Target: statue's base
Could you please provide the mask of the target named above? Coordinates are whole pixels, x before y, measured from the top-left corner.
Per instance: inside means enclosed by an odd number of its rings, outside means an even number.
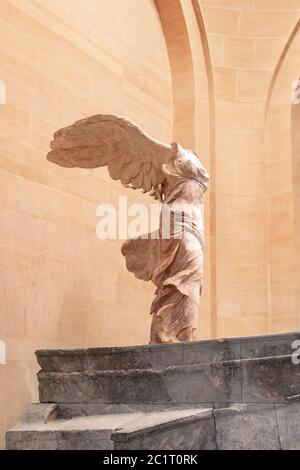
[[[199,449],[300,449],[300,370],[293,346],[294,340],[300,340],[300,334],[287,334],[178,344],[62,351],[37,351],[37,357],[41,370],[38,375],[39,381],[40,404],[32,405],[18,425],[7,433],[7,449]]]

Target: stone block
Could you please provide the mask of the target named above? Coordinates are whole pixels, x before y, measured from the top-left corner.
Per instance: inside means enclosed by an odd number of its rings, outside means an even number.
[[[20,421],[21,424],[28,425],[36,423],[44,424],[51,420],[56,418],[58,412],[58,408],[56,404],[51,404],[32,403],[27,409],[22,417]]]
[[[209,7],[203,7],[203,14],[207,31],[209,33],[219,34],[226,35],[236,35],[238,31],[239,21],[239,11],[221,9]]]
[[[153,450],[157,449],[172,450],[188,450],[192,449],[205,450],[212,450],[216,448],[214,423],[211,411],[207,410],[198,413],[194,410],[190,413],[185,411],[186,417],[179,418],[179,412],[170,410],[168,420],[159,422],[159,412],[156,418],[156,424],[152,426],[147,425],[147,420],[143,426],[136,426],[136,423],[129,423],[124,430],[122,429],[113,433],[111,437],[114,442],[114,449],[119,450]]]
[[[48,431],[43,430],[37,431],[17,431],[8,431],[6,434],[6,449],[9,450],[58,450],[58,432]]]
[[[198,364],[205,363],[226,361],[235,360],[240,358],[240,339],[239,338],[235,339],[220,340],[210,341],[196,342],[188,344],[183,344],[183,360],[184,364]]]
[[[255,47],[255,43],[254,39],[236,37],[230,36],[225,36],[224,39],[224,63],[226,67],[231,67],[241,69],[248,69],[252,67],[254,62]]]
[[[238,362],[226,362],[191,366],[168,367],[160,370],[150,369],[80,373],[38,373],[40,397],[40,402],[73,403],[196,403],[218,401],[237,401],[241,399],[240,393],[241,387],[240,367]]]
[[[246,402],[260,402],[277,401],[285,397],[291,397],[300,394],[300,376],[298,372],[299,366],[294,364],[290,355],[286,356],[282,356],[247,360],[242,361],[242,400]]]
[[[264,11],[255,12],[253,11],[245,12],[247,11],[241,13],[240,24],[240,35],[243,37],[280,37],[289,34],[295,23],[295,16],[293,12]]]
[[[184,360],[184,344],[178,343],[176,344],[163,344],[151,345],[150,349],[151,353],[149,360],[153,368],[162,369],[160,368],[171,366],[175,364],[178,365],[187,364]]]
[[[241,372],[239,362],[224,362],[222,363],[214,363],[205,365],[185,367],[182,371],[182,381],[185,394],[183,403],[197,403],[230,401],[239,401],[241,398],[241,389],[240,385],[241,381]]]
[[[103,432],[95,430],[75,430],[71,431],[61,431],[58,433],[57,444],[57,450],[108,450],[113,449],[113,444],[109,437],[103,440]]]
[[[114,450],[153,450],[162,449],[167,451],[170,450],[212,450],[216,449],[214,437],[214,430],[213,419],[203,421],[190,423],[183,426],[175,425],[171,428],[164,430],[154,431],[150,433],[146,433],[138,437],[115,441],[114,446]]]
[[[279,450],[279,443],[274,405],[239,405],[235,408],[233,404],[231,408],[215,410],[214,414],[216,425],[216,429],[217,449],[222,450]]]
[[[57,409],[57,419],[67,420],[71,419],[75,417],[79,417],[98,416],[118,414],[125,414],[155,410],[155,405],[151,404],[147,406],[146,404],[117,404],[95,403],[97,404],[89,403],[61,403]],[[164,409],[166,405],[158,405]]]
[[[280,404],[275,404],[278,426],[279,436],[281,448],[283,450],[300,450],[300,400],[295,400],[297,401]]]
[[[46,373],[59,372],[66,372],[64,373],[73,372],[80,372],[85,370],[85,364],[86,356],[82,351],[78,351],[74,350],[69,352],[63,351],[56,351],[52,354],[48,351],[37,351],[36,354],[38,363],[42,371]]]
[[[150,370],[147,371],[139,370],[134,372],[128,371],[122,371],[97,373],[89,374],[85,373],[67,374],[39,374],[39,380],[40,402],[52,402],[65,403],[69,402],[78,403],[143,403],[147,402],[162,403],[167,403],[172,401],[167,385],[160,373],[156,371]]]
[[[300,339],[300,333],[289,333],[287,334],[271,335],[265,336],[247,337],[241,339],[241,358],[244,359],[279,356],[288,355],[292,354],[294,350],[293,350],[292,346],[293,342]]]

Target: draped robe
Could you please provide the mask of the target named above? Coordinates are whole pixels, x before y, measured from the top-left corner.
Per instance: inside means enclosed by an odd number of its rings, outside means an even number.
[[[135,274],[137,278],[144,280],[151,280],[157,287],[154,300],[151,307],[152,320],[150,338],[150,343],[169,343],[193,340],[197,326],[200,296],[202,288],[203,272],[203,214],[202,197],[206,188],[198,181],[180,176],[170,188],[164,199],[160,219],[160,227],[157,233],[126,241],[122,248],[122,252],[126,259],[127,269]],[[170,224],[168,227],[168,215]]]

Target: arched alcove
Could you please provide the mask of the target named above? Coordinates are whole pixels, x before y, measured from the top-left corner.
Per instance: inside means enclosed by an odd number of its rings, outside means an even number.
[[[168,51],[172,77],[174,115],[173,126],[173,138],[179,140],[184,146],[194,148],[195,146],[195,75],[192,54],[188,32],[183,10],[180,0],[174,0],[170,2],[163,0],[155,0],[162,26]]]
[[[299,122],[299,105],[293,105],[293,99],[294,95],[293,84],[299,76],[300,64],[300,22],[298,22],[285,46],[279,60],[272,79],[266,109],[266,132],[265,137],[267,188],[268,212],[268,264],[269,290],[269,332],[281,332],[297,330],[299,321],[299,284],[300,260],[299,251],[299,180]]]

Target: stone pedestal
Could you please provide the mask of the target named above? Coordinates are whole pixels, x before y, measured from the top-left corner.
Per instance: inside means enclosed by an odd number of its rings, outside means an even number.
[[[293,342],[300,339],[300,334],[280,335],[187,343],[116,348],[105,348],[67,351],[37,351],[37,360],[42,369],[38,372],[40,403],[32,405],[18,425],[7,433],[7,449],[232,449],[300,449],[300,366],[292,362]]]

